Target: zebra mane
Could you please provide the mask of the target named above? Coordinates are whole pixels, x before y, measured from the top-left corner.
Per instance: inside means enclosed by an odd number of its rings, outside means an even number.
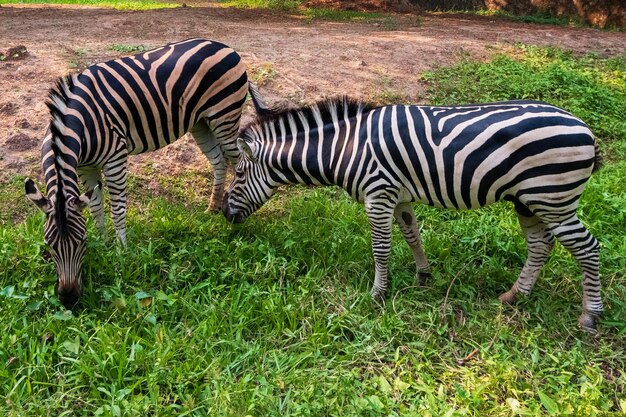
[[[67,230],[67,194],[65,188],[63,166],[67,164],[63,159],[61,148],[66,147],[63,141],[64,135],[63,133],[66,127],[65,118],[71,91],[75,84],[75,75],[68,75],[58,79],[54,87],[50,89],[46,104],[50,112],[50,131],[52,135],[51,147],[54,157],[54,165],[57,178],[56,182],[55,217],[57,227],[60,235],[65,235]]]
[[[296,121],[300,118],[305,120],[311,125],[316,124],[315,117],[316,113],[321,117],[322,121],[331,121],[334,114],[338,115],[340,120],[345,116],[350,118],[362,113],[377,108],[373,104],[347,96],[340,96],[318,101],[312,105],[308,105],[292,108],[272,108],[266,113],[257,117],[256,119],[246,125],[242,130],[242,133],[255,126],[262,126],[268,123],[293,117]]]

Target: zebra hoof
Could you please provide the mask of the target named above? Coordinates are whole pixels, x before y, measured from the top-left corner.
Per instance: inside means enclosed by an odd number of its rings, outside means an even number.
[[[599,314],[594,313],[587,311],[583,311],[578,320],[579,326],[585,331],[595,336],[598,332],[597,331],[595,320]]]
[[[372,299],[375,303],[380,305],[384,305],[384,299],[385,291],[379,289],[375,287],[373,287],[370,292],[370,295]]]
[[[429,280],[433,277],[432,276],[431,272],[427,271],[421,271],[417,273],[417,275],[416,280],[418,285],[423,286],[427,284]]]
[[[512,289],[502,294],[498,297],[500,301],[504,304],[508,305],[512,305],[515,303],[517,296],[517,292]]]

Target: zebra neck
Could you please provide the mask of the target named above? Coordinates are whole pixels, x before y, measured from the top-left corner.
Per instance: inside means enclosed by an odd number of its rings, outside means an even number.
[[[77,153],[66,147],[53,144],[52,134],[45,137],[42,147],[42,167],[44,175],[48,197],[50,199],[60,191],[68,198],[73,197],[77,197],[80,195],[79,182],[79,178],[77,170],[78,162]]]
[[[278,168],[278,170],[272,170],[272,174],[278,183],[287,184],[322,185],[336,185],[346,188],[346,182],[345,173],[352,161],[359,161],[359,155],[363,152],[364,146],[357,133],[361,123],[361,115],[347,120],[339,120],[335,117],[319,126],[293,132],[296,134],[283,135],[279,140],[271,144],[270,158],[270,166]]]

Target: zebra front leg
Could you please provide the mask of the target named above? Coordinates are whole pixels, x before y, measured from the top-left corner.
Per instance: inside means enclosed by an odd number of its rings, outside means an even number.
[[[412,251],[416,267],[416,279],[419,285],[423,285],[430,276],[430,266],[422,246],[420,233],[418,227],[417,220],[411,203],[401,203],[394,209],[394,216],[405,239]]]
[[[365,201],[365,207],[371,232],[371,242],[375,265],[375,278],[373,286],[370,293],[373,299],[378,302],[382,302],[383,298],[388,286],[388,259],[390,251],[391,241],[391,233],[393,218],[393,214],[395,203],[382,199],[375,199],[375,201]]]
[[[89,202],[89,208],[96,225],[102,235],[106,233],[104,212],[103,205],[103,192],[101,184],[101,172],[100,168],[92,168],[87,170],[81,169],[78,171],[82,182],[87,190],[93,190],[92,196]]]
[[[221,211],[224,192],[224,188],[227,170],[227,166],[225,158],[223,154],[221,146],[214,133],[205,120],[200,120],[190,131],[194,139],[203,153],[211,163],[214,177],[208,211],[215,212]]]
[[[553,247],[554,237],[545,224],[536,216],[520,203],[516,203],[516,211],[520,225],[525,236],[527,247],[527,258],[524,266],[518,278],[509,291],[500,295],[499,298],[504,304],[514,304],[518,294],[528,295],[532,289]]]
[[[595,319],[603,313],[603,304],[601,298],[601,284],[599,276],[599,258],[600,244],[589,232],[582,224],[578,218],[574,216],[558,224],[554,223],[549,225],[550,230],[563,246],[568,249],[575,258],[583,271],[583,301],[582,312],[578,321],[580,326],[585,330],[592,333],[596,333]]]
[[[109,192],[110,197],[112,218],[115,227],[118,240],[123,246],[126,246],[125,220],[127,209],[127,159],[128,155],[125,147],[123,150],[107,162],[103,170]]]

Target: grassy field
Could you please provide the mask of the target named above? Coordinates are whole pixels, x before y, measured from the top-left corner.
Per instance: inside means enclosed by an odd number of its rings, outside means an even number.
[[[43,259],[42,215],[25,201],[21,176],[0,185],[0,399],[0,415],[109,416],[157,415],[162,416],[504,416],[519,415],[598,416],[621,415],[626,409],[626,281],[625,196],[626,157],[626,60],[579,57],[557,50],[521,46],[498,52],[490,62],[480,64],[468,58],[452,68],[441,68],[422,77],[431,86],[430,101],[439,104],[536,97],[563,106],[589,122],[597,134],[607,158],[606,166],[590,180],[579,211],[582,220],[602,243],[601,268],[607,310],[599,325],[600,337],[593,337],[576,329],[581,300],[581,272],[572,257],[558,244],[532,294],[515,308],[502,307],[496,297],[514,282],[526,256],[525,243],[510,205],[499,204],[480,211],[456,212],[416,206],[426,249],[433,266],[433,279],[422,288],[415,285],[411,253],[396,229],[390,262],[391,290],[384,307],[373,306],[368,293],[373,277],[369,232],[363,208],[334,188],[287,188],[240,227],[231,227],[220,215],[204,213],[211,180],[196,171],[173,179],[149,170],[132,175],[127,249],[116,247],[112,235],[100,236],[89,219],[88,251],[85,263],[86,289],[81,307],[70,314],[61,308],[54,295],[54,266]],[[153,177],[161,184],[158,196],[145,190]]]
[[[0,5],[3,4],[68,4],[99,7],[108,7],[123,10],[142,10],[164,8],[169,8],[180,7],[181,3],[169,3],[164,1],[140,0],[0,0]]]

